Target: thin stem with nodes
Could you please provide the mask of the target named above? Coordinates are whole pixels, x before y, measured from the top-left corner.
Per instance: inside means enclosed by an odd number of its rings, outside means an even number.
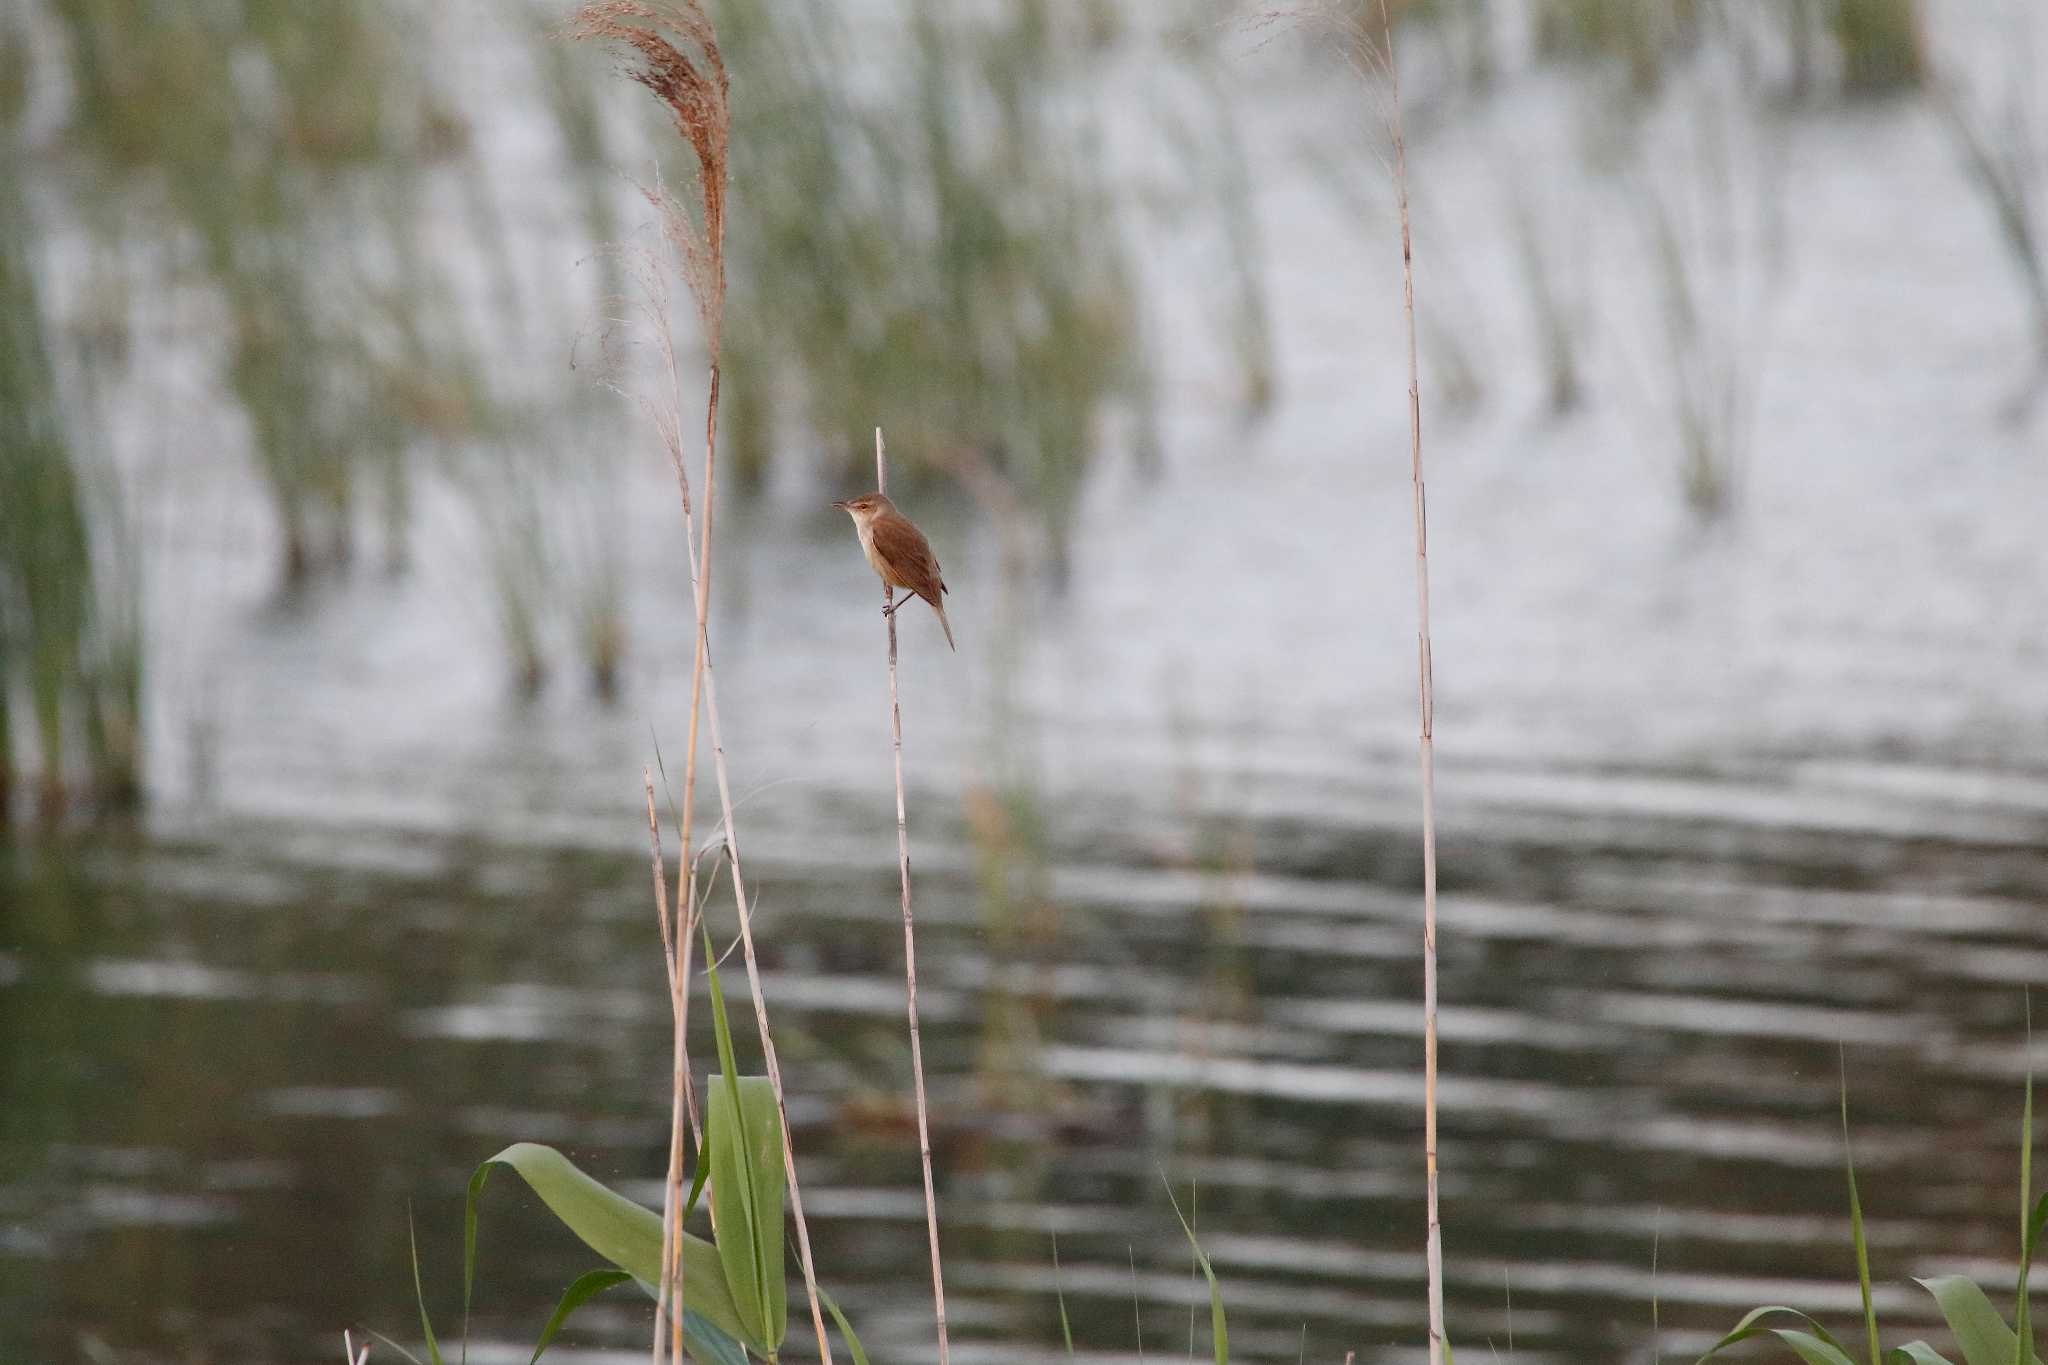
[[[789,1197],[798,1235],[800,1260],[822,1365],[831,1365],[832,1356],[821,1305],[790,1135],[785,1092],[762,993],[720,729],[708,636],[721,345],[726,285],[723,254],[730,124],[729,82],[712,21],[701,0],[588,0],[574,11],[568,31],[572,37],[619,42],[641,59],[626,72],[669,108],[675,128],[696,154],[702,223],[682,204],[658,187],[642,191],[655,207],[673,266],[689,285],[703,322],[709,377],[704,423],[703,530],[699,538],[683,452],[681,388],[667,306],[666,273],[651,259],[643,281],[649,325],[667,369],[668,405],[642,397],[674,467],[681,501],[695,616],[689,735],[680,821],[682,840],[676,933],[668,936],[671,957],[700,912],[690,863],[699,714],[707,716],[745,962],[766,1068],[778,1108]],[[674,1259],[661,1267],[670,1305],[680,1304],[680,1228],[664,1235]],[[669,1200],[673,1216],[679,1219],[680,1124],[672,1124]],[[671,981],[679,1038],[687,991],[686,959],[678,959]],[[682,1314],[672,1311],[671,1358],[682,1361]],[[690,52],[678,47],[663,29],[680,37]],[[686,1059],[676,1065],[687,1085]]]
[[[697,612],[697,652],[700,662],[702,712],[707,720],[722,821],[721,836],[729,862],[744,958],[765,1066],[777,1102],[787,1182],[807,1298],[822,1365],[831,1365],[833,1358],[825,1325],[797,1172],[779,1060],[769,1026],[752,931],[752,917],[744,877],[717,700],[715,669],[708,643],[708,595],[700,566],[708,562],[697,532],[694,501],[678,433],[679,421],[666,421],[657,409],[652,416],[666,446],[677,481],[685,532],[685,559],[689,566]],[[679,387],[673,341],[662,321],[663,310],[651,303],[657,341],[669,373],[672,391]],[[688,888],[677,896],[684,907],[686,929],[700,913],[686,848],[678,883]],[[674,1319],[675,1347],[672,1359],[681,1362],[679,1313]],[[707,465],[713,465],[716,447],[707,447]],[[715,424],[707,419],[707,437],[715,438]],[[689,810],[686,786],[684,811]]]
[[[692,965],[694,942],[694,912],[671,924],[651,771],[643,770],[650,838],[652,877],[672,1009],[672,1079],[671,1140],[665,1188],[662,1261],[663,1273],[658,1288],[652,1354],[653,1365],[660,1365],[664,1358],[664,1322],[669,1322],[671,1335],[678,1330],[682,1319],[683,1273],[680,1246],[682,1211],[682,1131],[686,1113],[690,1130],[697,1136],[699,1153],[703,1151],[689,1068],[686,1042],[688,981]],[[692,903],[696,886],[685,859],[683,875],[688,878]],[[682,905],[682,887],[678,885],[678,908]]]
[[[1394,154],[1393,170],[1402,252],[1403,308],[1407,345],[1408,388],[1418,625],[1419,727],[1418,753],[1421,785],[1424,889],[1423,963],[1424,967],[1426,1244],[1430,1364],[1443,1365],[1446,1355],[1439,1190],[1437,1090],[1438,1086],[1437,872],[1434,802],[1433,702],[1426,511],[1414,296],[1413,256],[1398,67],[1387,0],[1379,0],[1390,96],[1388,119]]]
[[[695,677],[701,678],[702,710],[708,724],[723,827],[721,835],[729,861],[744,958],[765,1067],[777,1101],[788,1189],[810,1312],[822,1365],[831,1365],[833,1358],[825,1325],[795,1161],[783,1082],[767,1015],[752,932],[751,908],[747,896],[717,702],[715,671],[708,641],[707,551],[698,536],[692,491],[681,448],[679,415],[664,416],[658,405],[647,404],[658,433],[662,436],[676,478],[685,532],[684,551],[697,611]],[[650,286],[649,314],[673,393],[680,388],[673,339],[665,325],[664,302],[657,275]],[[685,930],[700,913],[686,844],[679,879],[679,900]],[[707,417],[707,471],[715,468],[715,408]],[[674,1361],[681,1362],[681,1316],[674,1315]],[[684,800],[685,820],[690,808],[687,776]],[[676,1268],[679,1273],[681,1241],[678,1237]],[[712,394],[716,394],[715,367]]]
[[[704,671],[704,696],[709,725],[717,787],[725,826],[724,835],[739,923],[742,948],[765,1065],[778,1108],[787,1183],[798,1240],[799,1256],[822,1365],[830,1365],[833,1359],[825,1326],[795,1163],[783,1082],[767,1015],[752,932],[752,921],[734,823],[729,777],[722,741],[714,672],[707,647]],[[695,537],[685,510],[686,533]]]
[[[902,753],[902,726],[897,674],[898,647],[895,612],[886,609],[895,594],[885,579],[883,584],[888,645],[888,669],[893,741],[897,836],[905,949],[906,996],[914,1085],[914,1093],[937,1329],[939,1365],[949,1365],[949,1347],[919,1025],[916,966]],[[875,428],[877,491],[886,495],[886,458],[882,430]]]

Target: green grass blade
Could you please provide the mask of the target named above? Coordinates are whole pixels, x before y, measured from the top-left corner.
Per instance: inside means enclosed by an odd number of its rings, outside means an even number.
[[[2024,1365],[2027,1355],[2033,1354],[2034,1348],[2029,1315],[2029,1283],[2031,1263],[2038,1245],[2044,1223],[2048,1221],[2048,1195],[2044,1195],[2034,1208],[2022,1229],[2023,1236],[2016,1297],[2014,1333],[2015,1338],[2014,1365]]]
[[[733,1092],[731,1097],[737,1107],[737,1080],[738,1074],[728,1017],[717,967],[717,957],[709,934],[708,925],[700,922],[700,926],[716,1044],[722,1072]]]
[[[1840,1087],[1840,1107],[1853,1245],[1870,1365],[1881,1365],[1881,1349],[1872,1295],[1867,1244],[1851,1146],[1845,1057],[1843,1057]]]
[[[1889,1351],[1886,1356],[1886,1365],[1954,1365],[1948,1360],[1923,1341],[1915,1341]]]
[[[1067,1359],[1073,1359],[1073,1328],[1067,1321],[1067,1293],[1059,1281],[1059,1235],[1056,1231],[1053,1235],[1053,1295],[1059,1304],[1059,1338],[1067,1343]]]
[[[1073,1359],[1073,1326],[1067,1322],[1067,1293],[1059,1281],[1059,1235],[1056,1231],[1053,1235],[1053,1297],[1059,1301],[1059,1338],[1067,1343],[1067,1359]]]
[[[1657,1276],[1661,1243],[1661,1207],[1653,1224],[1653,1236],[1651,1252],[1650,1316],[1652,1329],[1651,1340],[1653,1365],[1661,1365],[1661,1304]],[[1509,1303],[1509,1353],[1513,1354],[1511,1297]]]
[[[705,1124],[711,1136],[713,1176],[710,1196],[718,1230],[717,1242],[734,1301],[752,1329],[745,1341],[765,1356],[778,1349],[786,1332],[786,1277],[782,1264],[783,1240],[782,1206],[785,1183],[778,1107],[771,1084],[763,1077],[714,1079],[709,1089]]]
[[[393,1339],[373,1329],[365,1329],[371,1337],[388,1346],[413,1365],[424,1365],[413,1353]]]
[[[1934,1297],[1968,1365],[2010,1365],[2018,1351],[2018,1339],[1998,1315],[1980,1286],[1966,1276],[1953,1275],[1918,1280]]]
[[[477,1208],[479,1199],[492,1167],[488,1163],[479,1165],[470,1178],[465,1198],[463,1284],[463,1322],[460,1358],[465,1365],[473,1291],[476,1255]]]
[[[712,1201],[718,1234],[717,1245],[734,1302],[750,1329],[740,1337],[761,1355],[772,1355],[781,1345],[787,1330],[786,1277],[783,1267],[782,1202],[786,1183],[779,1109],[771,1084],[762,1077],[739,1077],[727,1012],[708,929],[703,929],[706,973],[722,1074],[708,1085],[706,1128],[711,1135]]]
[[[1854,1361],[1838,1347],[1822,1340],[1813,1334],[1790,1328],[1775,1328],[1770,1331],[1795,1352],[1808,1365],[1855,1365]]]
[[[1212,1321],[1212,1348],[1215,1365],[1228,1365],[1229,1356],[1227,1327],[1223,1302],[1217,1278],[1192,1229],[1180,1210],[1170,1184],[1162,1171],[1162,1182],[1166,1187],[1170,1202],[1188,1240],[1208,1286]]]
[[[855,1365],[869,1365],[868,1358],[861,1343],[841,1309],[829,1293],[820,1287],[818,1291],[821,1301],[834,1320],[849,1350]]]
[[[1761,1335],[1779,1330],[1767,1324],[1765,1320],[1775,1315],[1783,1315],[1798,1319],[1811,1334],[1846,1357],[1848,1353],[1837,1340],[1816,1320],[1801,1311],[1782,1305],[1765,1305],[1752,1310],[1742,1318],[1730,1332],[1698,1359],[1701,1364],[1733,1345]]]
[[[2033,1340],[2029,1318],[2028,1282],[2036,1232],[2032,1218],[2031,1159],[2033,1140],[2031,1049],[2031,1006],[2029,993],[2024,1007],[2028,1064],[2026,1072],[2023,1111],[2021,1155],[2021,1256],[2015,1296],[2015,1365],[2025,1365],[2025,1355],[2031,1353]]]
[[[707,1131],[700,1139],[697,1154],[697,1169],[682,1214],[684,1222],[694,1213],[710,1172],[709,1155],[709,1135]]]
[[[416,1229],[410,1208],[408,1214],[408,1227],[412,1269],[417,1303],[425,1341],[431,1365],[445,1365],[439,1350],[424,1298],[417,1246]]]
[[[701,1365],[750,1365],[747,1351],[734,1336],[711,1323],[693,1310],[685,1309],[683,1322],[684,1334],[690,1348],[690,1356]]]
[[[536,1143],[513,1144],[489,1160],[509,1167],[521,1176],[563,1224],[597,1254],[634,1277],[652,1297],[660,1278],[662,1220],[657,1214],[616,1193],[583,1172],[558,1151]],[[718,1251],[710,1242],[680,1233],[684,1266],[684,1309],[697,1314],[723,1332],[743,1340],[750,1336],[731,1295]]]
[[[541,1331],[528,1364],[536,1365],[572,1312],[597,1293],[633,1278],[628,1272],[614,1268],[601,1268],[586,1272],[570,1283]]]

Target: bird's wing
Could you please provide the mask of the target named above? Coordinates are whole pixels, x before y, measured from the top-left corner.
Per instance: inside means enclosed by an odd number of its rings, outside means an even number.
[[[907,519],[899,515],[878,517],[873,524],[873,538],[878,553],[900,577],[903,586],[934,602],[944,589],[943,580],[937,561],[923,533]]]

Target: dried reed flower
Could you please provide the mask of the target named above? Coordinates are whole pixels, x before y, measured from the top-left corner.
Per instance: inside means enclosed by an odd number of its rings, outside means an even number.
[[[677,131],[693,147],[699,166],[700,213],[693,217],[685,205],[662,189],[642,189],[659,213],[664,234],[679,258],[703,320],[707,348],[714,367],[719,357],[725,290],[723,247],[730,122],[729,81],[711,21],[698,0],[592,0],[574,11],[567,32],[574,39],[605,39],[623,43],[640,55],[640,63],[626,67],[626,74],[654,94],[669,109]],[[696,60],[662,33],[669,29],[697,51]]]

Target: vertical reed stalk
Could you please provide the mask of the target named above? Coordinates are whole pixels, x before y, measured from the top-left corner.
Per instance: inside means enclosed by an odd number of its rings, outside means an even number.
[[[714,335],[706,406],[704,475],[705,497],[704,530],[692,570],[695,623],[691,695],[680,835],[677,936],[689,943],[698,910],[690,854],[702,682],[707,661],[713,478],[715,470],[716,424],[719,390],[718,346]],[[687,1063],[681,1052],[681,1023],[687,1008],[687,980],[679,974],[671,977],[672,1009],[678,1022],[676,1069],[687,1084]],[[679,1219],[681,1128],[672,1123],[670,1198]],[[672,1314],[672,1359],[680,1365],[682,1358],[682,1313]],[[680,1293],[681,1276],[679,1234],[673,1248],[674,1261],[663,1268],[674,1276]],[[672,395],[677,388],[672,349],[669,354]],[[677,396],[676,425],[680,433],[680,400]],[[688,492],[686,481],[683,490],[687,524]],[[678,442],[677,473],[682,476]]]
[[[658,408],[654,415],[676,476],[685,530],[685,559],[689,566],[697,617],[693,687],[708,723],[722,819],[722,838],[729,859],[743,952],[765,1066],[777,1103],[782,1132],[786,1175],[808,1300],[822,1365],[832,1362],[797,1175],[783,1083],[762,992],[740,852],[716,698],[715,672],[708,645],[708,580],[710,515],[707,507],[704,539],[698,536],[693,498],[681,447],[679,406],[670,408],[666,421]],[[684,938],[699,912],[687,844],[682,859],[678,897]],[[715,468],[717,368],[714,363],[707,405],[706,436],[706,484],[709,488]],[[657,307],[655,331],[674,395],[680,387],[672,337],[661,323],[666,313]],[[691,762],[687,764],[682,823],[689,828],[694,761],[694,742]],[[673,1314],[673,1361],[681,1362],[681,1314]],[[678,983],[686,983],[689,946],[684,944],[678,967]],[[676,1239],[676,1263],[663,1269],[680,1277],[680,1242]],[[693,700],[691,734],[695,734],[698,706]]]
[[[916,1112],[937,1329],[939,1365],[949,1365],[949,1347],[919,1025],[916,966],[902,753],[902,726],[897,674],[898,645],[895,614],[885,613],[888,642],[888,668],[891,711],[901,900],[905,947],[906,994]],[[882,430],[875,428],[876,491],[886,494],[886,459]],[[894,590],[884,581],[885,609],[893,599]]]
[[[704,494],[704,530],[692,576],[696,626],[691,683],[691,698],[680,833],[682,844],[677,903],[679,908],[694,900],[694,879],[689,875],[694,789],[699,733],[699,707],[705,660],[713,510],[717,405],[719,398],[719,369],[715,350],[710,368],[705,424]],[[677,386],[672,354],[670,354],[672,393]],[[680,400],[677,396],[677,422],[680,426]]]
[[[1406,331],[1418,622],[1419,740],[1424,876],[1424,936],[1425,1133],[1429,1358],[1431,1365],[1444,1365],[1445,1347],[1439,1193],[1437,1088],[1438,1072],[1437,890],[1433,756],[1433,676],[1430,635],[1426,503],[1423,469],[1411,230],[1397,60],[1387,0],[1379,0],[1390,89],[1389,123],[1394,151],[1393,169],[1401,237],[1404,319]]]
[[[832,1363],[796,1169],[783,1083],[765,1006],[754,943],[716,697],[715,672],[708,645],[708,509],[705,541],[698,538],[694,502],[681,448],[679,407],[647,406],[668,451],[677,482],[685,530],[685,560],[689,567],[697,613],[692,718],[693,738],[700,707],[708,723],[722,819],[722,838],[729,861],[746,968],[766,1070],[777,1100],[783,1136],[785,1170],[809,1305],[822,1365]],[[691,950],[689,931],[700,913],[687,843],[678,880],[679,943],[675,993],[679,1010],[686,994]],[[658,302],[650,309],[656,340],[668,372],[672,395],[680,390],[672,336],[662,324],[666,313],[659,305],[659,280],[650,280]],[[707,414],[706,486],[715,468],[717,372],[714,364]],[[681,823],[690,828],[694,760],[687,764]],[[675,1313],[672,1322],[672,1360],[681,1362],[681,1314]],[[675,1260],[663,1269],[680,1283],[680,1238],[675,1241]],[[679,1165],[679,1130],[672,1135],[672,1161]],[[672,1183],[669,1198],[675,1201],[680,1188]]]
[[[672,1009],[672,1083],[671,1136],[663,1216],[662,1278],[659,1285],[651,1357],[655,1365],[664,1361],[664,1322],[669,1322],[671,1337],[679,1331],[682,1318],[683,1270],[680,1255],[683,1187],[682,1132],[686,1111],[693,1130],[696,1119],[686,1045],[688,980],[692,962],[694,914],[671,923],[651,773],[643,770],[650,834],[652,876]],[[693,893],[695,884],[685,855],[682,869]],[[672,1359],[681,1365],[680,1346]],[[678,909],[684,904],[679,886]]]
[[[700,679],[702,708],[708,722],[722,821],[722,837],[729,860],[744,958],[765,1066],[777,1103],[782,1132],[786,1176],[810,1311],[822,1365],[832,1362],[796,1168],[784,1088],[761,985],[747,897],[717,703],[714,668],[708,645],[708,581],[710,514],[707,506],[704,539],[699,539],[691,490],[681,448],[679,406],[664,431],[678,488],[685,529],[685,557],[690,569],[697,616],[693,692]],[[706,487],[715,471],[717,368],[714,362],[707,405]],[[664,326],[656,328],[673,395],[680,389],[672,338]],[[690,923],[699,912],[686,847],[681,874],[688,886],[678,898]],[[674,1361],[681,1362],[681,1314],[674,1315]],[[683,812],[687,823],[690,807],[687,775]],[[677,1239],[678,1269],[681,1242]],[[693,761],[685,770],[694,774]]]
[[[782,1128],[786,1176],[811,1314],[822,1365],[831,1365],[832,1358],[817,1286],[788,1123],[785,1092],[762,993],[720,729],[708,633],[720,364],[726,285],[723,249],[730,123],[729,81],[712,22],[699,0],[588,0],[575,11],[569,35],[622,42],[642,59],[627,72],[670,109],[676,129],[697,155],[702,223],[679,201],[659,189],[646,191],[660,216],[663,237],[698,304],[710,366],[704,428],[704,531],[699,538],[683,452],[680,386],[663,271],[651,262],[646,281],[651,328],[666,366],[670,392],[666,405],[645,401],[677,475],[695,614],[689,741],[680,823],[683,842],[677,912],[685,946],[698,911],[691,857],[694,785],[700,712],[707,713],[727,852],[758,1033]],[[671,994],[680,1032],[687,990],[687,957],[679,955]],[[679,1217],[680,1124],[672,1124],[670,1205]],[[669,1238],[675,1260],[663,1265],[663,1278],[679,1285],[681,1238]],[[682,1313],[671,1312],[671,1357],[682,1361]],[[694,57],[678,47],[655,26],[676,32],[695,50]],[[687,1086],[686,1060],[678,1060],[677,1071]]]
[[[777,1101],[783,1136],[785,1169],[806,1289],[822,1365],[831,1365],[832,1357],[817,1287],[813,1259],[794,1158],[794,1151],[778,1058],[769,1027],[751,930],[751,917],[735,830],[729,777],[723,748],[713,669],[707,647],[704,668],[704,692],[731,879],[735,895],[743,952],[766,1069]],[[685,510],[686,537],[695,538],[690,518]]]

